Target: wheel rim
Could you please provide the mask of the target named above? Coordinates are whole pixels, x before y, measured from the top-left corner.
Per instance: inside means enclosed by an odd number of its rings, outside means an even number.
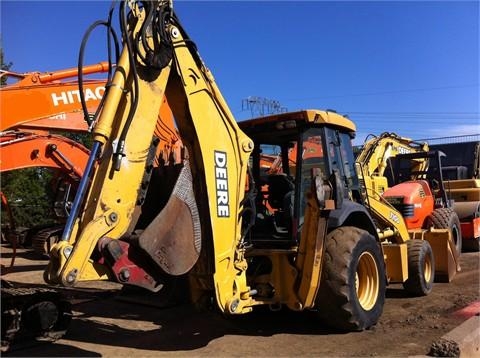
[[[365,252],[360,255],[356,273],[356,291],[358,300],[361,306],[365,310],[369,310],[373,308],[378,299],[379,287],[379,276],[377,264],[372,254],[368,252]]]
[[[425,258],[423,266],[423,271],[425,282],[429,283],[432,278],[432,260],[431,256],[427,254],[426,256],[425,254]]]

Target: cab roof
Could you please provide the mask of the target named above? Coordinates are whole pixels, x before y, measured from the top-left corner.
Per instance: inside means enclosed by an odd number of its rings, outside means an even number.
[[[261,128],[267,129],[270,128],[271,130],[302,126],[306,124],[317,124],[329,126],[335,126],[350,132],[356,132],[356,125],[349,119],[333,111],[327,111],[311,109],[292,112],[282,113],[261,117],[246,120],[238,123],[241,129],[248,133],[251,130],[255,131]]]

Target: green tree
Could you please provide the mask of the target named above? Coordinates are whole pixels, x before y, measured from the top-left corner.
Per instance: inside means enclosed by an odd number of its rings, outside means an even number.
[[[16,226],[30,228],[41,225],[49,224],[54,222],[53,206],[54,194],[54,188],[52,187],[53,177],[53,171],[46,168],[29,168],[2,173],[0,180],[2,192],[6,195],[14,217]],[[6,224],[7,217],[2,214],[2,224]]]
[[[93,142],[93,138],[91,133],[80,133],[76,132],[60,131],[55,131],[55,133],[62,136],[73,140],[81,144],[86,147],[86,148],[91,149]]]

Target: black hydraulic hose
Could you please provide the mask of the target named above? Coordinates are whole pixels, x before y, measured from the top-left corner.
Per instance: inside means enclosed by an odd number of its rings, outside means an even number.
[[[137,37],[141,35],[141,41],[146,53],[146,57],[140,55],[142,54],[138,51],[137,52],[141,57],[144,62],[151,51],[147,41],[146,30],[145,26],[142,26],[141,30],[138,32]],[[147,13],[144,23],[149,25],[152,24],[152,20],[154,15],[154,11],[152,11],[151,6],[152,4],[148,2],[144,3],[143,2],[145,12]],[[154,29],[152,27],[152,33],[155,33]],[[155,37],[153,37],[153,40],[155,40]],[[136,44],[139,41],[135,41]]]
[[[128,34],[126,16],[126,5],[123,0],[120,7],[120,20],[122,35],[124,42],[127,47],[130,65],[130,70],[132,71],[134,88],[133,92],[131,93],[132,97],[132,104],[129,110],[125,124],[120,135],[115,153],[113,155],[113,167],[116,171],[120,170],[121,162],[122,159],[125,155],[124,151],[125,149],[125,139],[134,117],[134,115],[138,106],[138,95],[139,89],[138,80],[138,76],[135,64],[135,59],[133,53],[133,46],[130,38]]]
[[[107,83],[111,82],[113,75],[113,68],[111,58],[111,37],[115,42],[115,63],[117,63],[120,56],[119,44],[118,37],[112,25],[112,20],[113,14],[115,7],[117,1],[113,0],[110,9],[108,19],[108,27],[109,31],[107,31],[107,44],[108,62],[109,66],[108,71]]]
[[[136,48],[136,55],[148,66],[158,69],[164,68],[170,61],[172,57],[172,48],[170,38],[165,25],[170,22],[172,18],[171,13],[171,8],[166,5],[156,8],[152,7],[152,3],[148,2],[142,2],[144,9],[146,12],[146,18],[136,36],[134,43],[137,47],[141,43],[144,51],[140,51]],[[147,37],[151,37],[152,47],[147,40]],[[150,32],[153,36],[149,35]]]
[[[92,120],[88,115],[87,105],[85,99],[85,95],[83,91],[83,62],[85,47],[87,40],[94,28],[98,26],[103,25],[107,26],[107,22],[100,20],[93,24],[84,38],[80,51],[78,61],[78,90],[79,88],[80,101],[84,115],[85,121],[90,125],[95,121],[99,114],[104,102],[105,94],[103,96],[97,109],[94,115]],[[105,92],[108,92],[109,85],[111,81],[112,76],[112,72],[113,67],[111,57],[111,51],[110,34],[108,37],[109,54],[108,59],[108,75],[106,88]],[[120,52],[119,47],[118,39],[114,29],[111,27],[109,27],[112,36],[115,42],[115,54],[116,58],[115,62],[118,62],[119,52]]]
[[[113,1],[110,8],[109,13],[108,21],[99,20],[95,22],[89,27],[84,35],[80,48],[78,62],[78,83],[80,100],[85,120],[90,127],[95,122],[103,106],[105,97],[112,79],[113,73],[111,39],[113,37],[115,48],[115,63],[118,62],[120,50],[119,49],[119,44],[118,37],[112,25],[112,16],[115,6],[115,1]],[[93,118],[89,118],[83,89],[83,64],[85,48],[90,35],[94,29],[99,26],[107,26],[107,32],[108,70],[106,90],[94,114]]]
[[[120,170],[122,158],[125,156],[125,140],[138,106],[139,98],[139,88],[136,58],[140,59],[144,66],[156,70],[162,70],[170,62],[173,55],[172,50],[171,42],[166,29],[167,22],[171,19],[171,8],[166,4],[159,7],[154,3],[150,1],[139,1],[139,6],[143,7],[145,14],[145,19],[142,24],[140,29],[134,39],[129,33],[126,12],[126,2],[122,1],[120,7],[120,22],[123,41],[127,47],[133,84],[133,91],[131,91],[132,100],[126,120],[119,137],[117,147],[113,156],[113,167],[116,171]],[[154,46],[150,46],[147,40],[150,36]],[[141,43],[142,48],[139,47]]]
[[[93,121],[89,118],[83,89],[83,68],[84,52],[90,35],[95,28],[99,26],[106,26],[109,24],[102,20],[98,20],[92,24],[87,30],[82,40],[79,53],[78,64],[78,80],[79,94],[85,121],[90,125]]]
[[[115,48],[115,63],[119,63],[118,62],[120,55],[119,43],[117,34],[112,26],[112,17],[115,6],[115,1],[113,1],[109,13],[107,24],[107,42],[108,64],[107,81],[104,94],[91,120],[90,126],[92,126],[96,121],[102,108],[103,108],[105,100],[109,91],[110,86],[113,76],[112,52],[112,46],[111,41],[113,37]]]

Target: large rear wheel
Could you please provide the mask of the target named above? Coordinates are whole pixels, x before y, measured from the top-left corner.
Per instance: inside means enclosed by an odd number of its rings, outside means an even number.
[[[373,236],[366,231],[353,227],[341,227],[331,232],[326,239],[326,248],[322,273],[322,278],[316,301],[316,307],[321,318],[330,326],[343,330],[364,330],[376,324],[383,310],[386,283],[383,257],[379,245]]]
[[[433,287],[435,272],[434,258],[432,249],[428,241],[416,239],[407,241],[408,265],[408,278],[403,284],[405,289],[410,293],[416,296],[424,296],[429,294]]]

